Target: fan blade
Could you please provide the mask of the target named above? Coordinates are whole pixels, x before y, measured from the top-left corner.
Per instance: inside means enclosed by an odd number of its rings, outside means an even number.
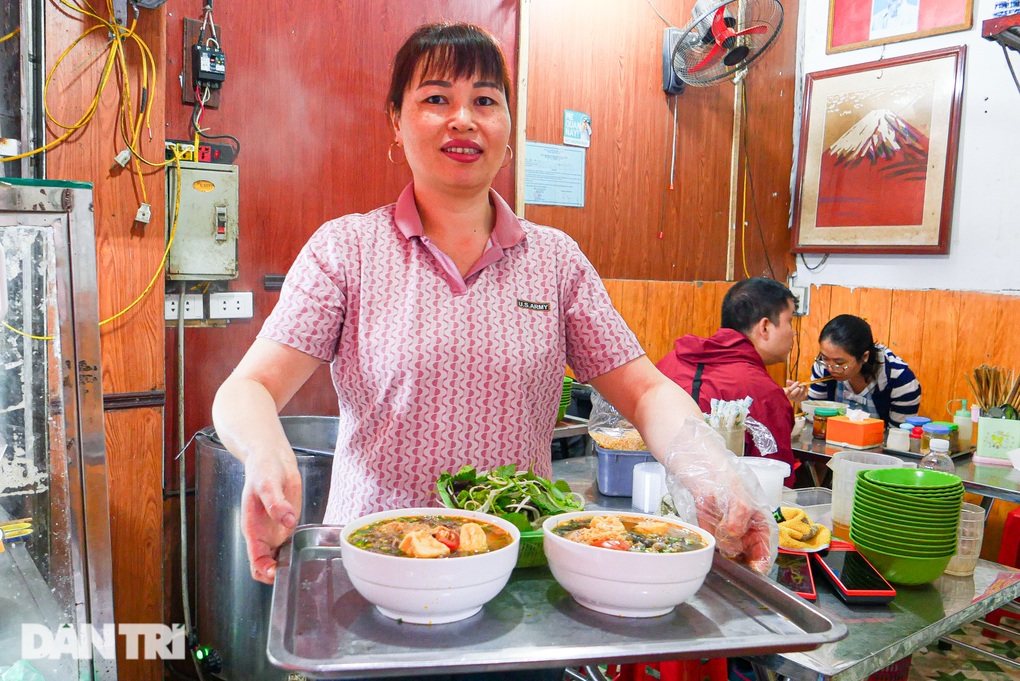
[[[756,25],[743,30],[732,33],[730,37],[736,37],[744,35],[753,34],[758,34],[765,33],[769,30],[767,25]]]
[[[721,43],[729,29],[725,22],[725,5],[718,7],[712,21],[712,30],[714,38],[717,43]]]
[[[688,70],[689,73],[693,73],[702,69],[724,52],[724,50],[720,44],[715,44],[707,55],[696,65]]]

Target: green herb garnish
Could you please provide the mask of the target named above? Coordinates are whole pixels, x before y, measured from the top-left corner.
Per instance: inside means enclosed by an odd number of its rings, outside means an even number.
[[[522,531],[529,531],[540,528],[546,516],[584,510],[584,500],[581,495],[571,492],[566,482],[561,480],[554,483],[529,471],[517,471],[514,464],[499,467],[487,473],[476,472],[472,466],[464,466],[456,474],[444,473],[437,479],[437,492],[445,507],[477,511],[491,514],[511,522]]]

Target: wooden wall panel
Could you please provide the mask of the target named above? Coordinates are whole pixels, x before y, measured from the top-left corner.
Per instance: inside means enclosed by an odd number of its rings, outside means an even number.
[[[139,181],[129,170],[112,170],[114,156],[125,146],[119,132],[120,83],[116,75],[109,80],[89,125],[47,154],[47,176],[52,179],[93,182],[100,317],[105,321],[126,308],[143,292],[159,266],[165,244],[163,172],[145,168],[146,199],[152,206],[152,222],[145,228],[134,224],[134,216],[143,198]],[[110,413],[105,417],[109,480],[115,616],[118,622],[156,623],[163,621],[161,582],[162,535],[161,530],[162,409],[145,409]],[[126,314],[101,328],[103,393],[159,391],[163,388],[163,302],[160,276],[153,291]],[[79,119],[96,93],[108,47],[107,30],[98,29],[81,41],[52,78],[47,103],[51,115],[65,124]],[[45,4],[47,66],[52,66],[59,55],[94,24],[50,1]],[[162,159],[164,122],[163,75],[160,71],[152,97],[151,130],[142,129],[140,153],[156,163]],[[154,54],[158,67],[164,62],[164,12],[142,11],[137,30]],[[122,644],[118,648],[120,678],[136,681],[163,679],[162,667],[158,661],[126,661]],[[130,74],[132,108],[139,105],[140,56],[133,41],[124,41]],[[47,133],[51,140],[64,131],[51,123]]]
[[[158,623],[164,621],[163,584],[163,506],[161,488],[163,410],[154,408],[109,412],[105,416],[110,492],[110,505],[114,576],[114,604],[117,621],[128,623]],[[118,640],[118,677],[130,681],[155,681],[163,678],[162,662],[155,660],[124,660],[123,641]]]
[[[805,381],[818,350],[817,339],[822,326],[836,314],[855,314],[869,320],[878,341],[886,343],[911,366],[922,385],[921,414],[938,420],[945,416],[946,404],[953,398],[973,399],[965,378],[981,363],[990,363],[1020,371],[1020,297],[976,292],[930,291],[898,291],[827,286],[812,288],[809,314],[794,319],[799,328],[797,341],[789,363],[800,367],[796,376]],[[731,282],[684,282],[608,280],[604,281],[617,308],[634,329],[653,362],[657,362],[679,336],[689,333],[708,337],[718,329],[720,304]]]
[[[125,147],[118,127],[121,96],[118,78],[110,77],[94,117],[85,129],[47,153],[47,176],[52,179],[93,182],[100,317],[105,321],[129,306],[144,290],[159,266],[165,244],[163,172],[144,167],[147,198],[152,207],[152,222],[146,227],[134,224],[134,218],[142,199],[138,178],[127,169],[112,170],[114,156]],[[160,390],[163,383],[162,339],[163,321],[162,288],[158,286],[125,316],[102,326],[103,393]],[[49,89],[48,106],[51,116],[66,124],[79,120],[93,97],[105,62],[108,39],[106,29],[99,29],[81,41],[55,73]],[[82,33],[97,23],[46,4],[47,65],[53,65],[59,55]],[[140,148],[145,157],[158,163],[163,157],[163,90],[160,86],[152,94],[151,136],[143,127]],[[164,47],[164,13],[142,11],[137,29],[160,65]],[[131,103],[134,108],[139,104],[140,57],[133,41],[125,41],[125,54],[132,77]],[[50,123],[47,138],[58,137],[64,130]]]
[[[724,280],[729,214],[729,185],[735,87],[727,81],[705,89],[690,87],[680,96],[666,96],[661,89],[663,21],[643,2],[592,3],[586,0],[549,0],[531,4],[527,139],[561,145],[563,109],[581,110],[592,115],[592,146],[587,150],[586,205],[582,208],[528,205],[527,218],[561,228],[576,239],[603,277],[654,280]],[[789,268],[789,178],[792,161],[793,91],[797,12],[796,3],[787,3],[786,27],[773,48],[747,75],[747,162],[742,154],[740,168],[749,167],[754,190],[739,207],[749,226],[744,239],[746,259],[738,248],[736,274],[770,274],[784,280]],[[682,27],[691,19],[692,0],[668,0],[655,5],[672,24]],[[676,161],[673,188],[669,180],[676,109]],[[737,194],[744,197],[742,179]],[[768,245],[767,260],[761,243]]]

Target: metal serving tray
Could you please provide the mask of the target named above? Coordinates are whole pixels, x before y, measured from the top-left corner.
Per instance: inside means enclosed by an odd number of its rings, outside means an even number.
[[[267,653],[274,665],[315,678],[356,678],[574,666],[602,661],[627,662],[759,654],[809,650],[847,636],[846,627],[768,579],[719,557],[696,597],[662,617],[643,619],[622,618],[596,613],[577,604],[544,567],[516,569],[507,586],[477,614],[460,622],[430,626],[399,623],[382,615],[353,588],[340,559],[338,526],[301,526],[282,550],[275,581]]]

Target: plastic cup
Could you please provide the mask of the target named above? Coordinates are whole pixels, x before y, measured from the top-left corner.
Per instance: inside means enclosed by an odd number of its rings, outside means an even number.
[[[653,461],[636,464],[633,469],[632,506],[634,510],[650,514],[659,514],[662,497],[666,494],[666,479],[664,466],[657,462]]]
[[[712,428],[724,438],[726,448],[737,456],[742,457],[744,453],[746,428],[742,423],[731,428]]]
[[[759,457],[745,457],[741,459],[741,464],[749,469],[754,473],[766,495],[770,509],[780,508],[784,480],[790,475],[791,469],[789,464],[781,461]]]
[[[973,573],[980,555],[984,532],[985,510],[980,506],[969,503],[962,503],[958,539],[957,552],[945,570],[946,574],[957,576],[969,576]]]
[[[868,469],[897,468],[902,466],[900,459],[892,456],[867,452],[853,451],[839,451],[834,454],[828,465],[833,471],[832,483],[833,495],[833,522],[845,526],[849,526],[858,471]]]

